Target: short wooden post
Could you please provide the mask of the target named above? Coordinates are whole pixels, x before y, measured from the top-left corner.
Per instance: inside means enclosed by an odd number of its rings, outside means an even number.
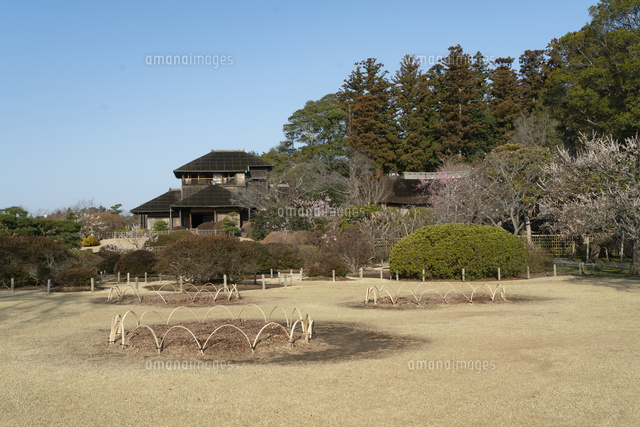
[[[50,294],[51,283],[51,279],[48,279],[47,282],[47,294]]]
[[[334,282],[336,281],[335,270],[332,270],[332,281]]]
[[[139,283],[138,278],[139,277],[135,276],[135,289],[137,293],[139,290]]]
[[[226,289],[227,286],[227,276],[225,273],[223,276],[223,284]]]
[[[293,274],[293,270],[290,270],[290,275],[292,278]]]
[[[359,279],[362,280],[363,278],[363,267],[360,267],[359,270]]]
[[[146,271],[144,275],[144,281],[146,285],[148,282],[148,275]]]
[[[117,275],[117,282],[119,285],[120,281],[120,273],[118,270]]]
[[[181,291],[183,288],[183,276],[179,276],[179,285]]]
[[[396,272],[396,281],[399,281],[399,274],[400,273]]]
[[[555,263],[553,266],[553,274],[555,278],[557,275],[557,267]]]
[[[273,270],[271,267],[270,272],[270,278],[273,279]]]
[[[301,268],[300,271],[300,280],[302,283],[303,279],[303,268]]]
[[[161,285],[163,280],[162,278],[162,274],[159,274],[159,282]]]
[[[527,279],[530,279],[530,267],[528,266],[526,267],[527,275]]]
[[[277,272],[278,278],[278,285],[282,284],[281,277],[281,272],[279,271]]]
[[[463,267],[461,273],[462,273],[461,278],[463,283],[465,280],[465,270]]]
[[[383,268],[381,264],[380,271],[380,279],[383,279]]]
[[[127,273],[127,285],[130,285],[130,273]]]
[[[293,286],[293,274],[291,274],[290,277],[290,285]]]
[[[94,292],[95,283],[95,279],[92,277],[90,281],[91,285],[91,292]]]
[[[498,282],[502,281],[501,280],[501,270],[499,266],[498,268]]]
[[[425,282],[425,277],[426,273],[425,269],[422,269],[422,282]]]
[[[15,280],[16,279],[12,278],[10,280],[10,288],[11,292],[14,292],[15,286]]]
[[[262,289],[264,290],[266,289],[265,280],[265,275],[263,274],[261,275],[261,279]]]

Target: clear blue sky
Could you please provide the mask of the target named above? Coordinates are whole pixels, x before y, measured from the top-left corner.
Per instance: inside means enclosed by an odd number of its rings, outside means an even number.
[[[551,39],[579,29],[589,20],[588,9],[596,0],[483,1],[471,0],[427,1],[175,1],[0,1],[0,172],[2,176],[0,208],[19,205],[33,213],[71,206],[82,200],[109,207],[119,202],[129,210],[180,184],[171,171],[213,149],[242,149],[265,152],[283,139],[282,128],[291,114],[307,102],[338,90],[359,60],[376,57],[393,75],[403,55],[446,56],[448,47],[460,43],[466,52],[518,58],[524,50],[545,48]],[[146,65],[148,55],[203,55],[220,65]]]

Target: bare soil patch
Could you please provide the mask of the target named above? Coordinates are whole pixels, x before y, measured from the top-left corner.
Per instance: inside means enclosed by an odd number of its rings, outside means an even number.
[[[232,325],[242,330],[252,342],[267,322],[242,319],[218,319],[201,323],[193,322],[174,324],[158,324],[150,325],[159,340],[174,326],[179,325],[189,329],[193,334],[183,328],[176,328],[167,334],[161,354],[157,352],[155,339],[149,329],[142,328],[127,336],[126,347],[122,350],[120,338],[113,344],[101,344],[96,352],[108,358],[116,354],[132,359],[152,357],[156,359],[204,359],[228,360],[238,363],[284,364],[306,362],[337,362],[354,359],[367,358],[378,358],[390,353],[403,350],[425,341],[378,332],[359,325],[352,325],[334,322],[322,324],[315,329],[313,338],[306,343],[301,332],[294,333],[294,344],[290,344],[287,335],[281,327],[274,325],[267,327],[261,334],[253,351],[244,335],[233,327],[223,327],[210,338],[211,332],[224,325]],[[200,353],[194,335],[204,347],[204,353]],[[286,329],[286,325],[280,325]]]

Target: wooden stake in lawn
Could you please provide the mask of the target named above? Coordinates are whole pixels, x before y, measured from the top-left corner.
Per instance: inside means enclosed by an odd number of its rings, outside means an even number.
[[[461,275],[462,281],[463,283],[465,280],[465,270],[463,267],[461,273],[463,274]]]
[[[179,285],[181,291],[183,288],[183,277],[181,276],[179,276]]]
[[[263,274],[261,275],[261,279],[262,289],[264,290],[266,289],[265,282],[265,275]]]
[[[396,281],[399,281],[399,274],[400,273],[396,272]]]
[[[501,270],[499,266],[498,268],[498,282],[502,281],[501,280]]]
[[[273,270],[271,267],[270,272],[270,279],[273,279]]]
[[[117,282],[119,285],[120,281],[120,272],[118,272],[117,275]]]
[[[530,267],[528,266],[526,267],[527,275],[527,279],[530,279]]]
[[[139,290],[139,283],[137,275],[135,278],[135,289],[137,293]]]
[[[159,282],[161,285],[163,280],[162,278],[162,274],[159,274]]]
[[[381,262],[380,271],[380,279],[383,279],[383,269],[382,264]]]
[[[16,279],[12,278],[10,280],[10,288],[11,292],[14,292],[15,284],[15,280]]]
[[[227,276],[225,273],[223,276],[223,284],[226,289],[227,287]]]
[[[302,283],[303,279],[303,268],[301,268],[300,271],[300,280]]]
[[[47,284],[47,294],[50,294],[51,280],[52,279],[48,279]]]
[[[336,280],[335,274],[335,270],[332,270],[332,281],[335,282]]]
[[[360,267],[359,270],[359,279],[362,280],[363,278],[363,267]]]
[[[148,283],[148,276],[146,271],[144,274],[144,280],[145,284]]]
[[[426,273],[425,269],[422,269],[422,282],[425,282],[425,273]]]
[[[94,278],[91,278],[91,292],[94,292],[95,281]]]
[[[553,274],[555,278],[557,275],[557,267],[555,263],[553,266]]]
[[[127,285],[130,285],[130,273],[127,273]]]

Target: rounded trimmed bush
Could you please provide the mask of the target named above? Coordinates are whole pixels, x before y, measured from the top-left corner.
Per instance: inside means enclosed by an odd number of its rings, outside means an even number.
[[[142,250],[137,250],[124,254],[117,262],[114,267],[114,275],[119,272],[124,274],[129,273],[133,276],[143,276],[145,272],[150,274],[155,272],[154,268],[157,261],[156,255],[153,252],[141,249]]]
[[[390,255],[390,269],[392,273],[398,272],[401,277],[421,277],[423,268],[427,277],[449,279],[461,277],[461,269],[465,268],[465,277],[469,279],[488,277],[496,277],[499,267],[503,277],[520,275],[525,269],[527,256],[524,244],[514,235],[500,228],[481,225],[451,223],[422,227],[398,242],[393,248]]]

